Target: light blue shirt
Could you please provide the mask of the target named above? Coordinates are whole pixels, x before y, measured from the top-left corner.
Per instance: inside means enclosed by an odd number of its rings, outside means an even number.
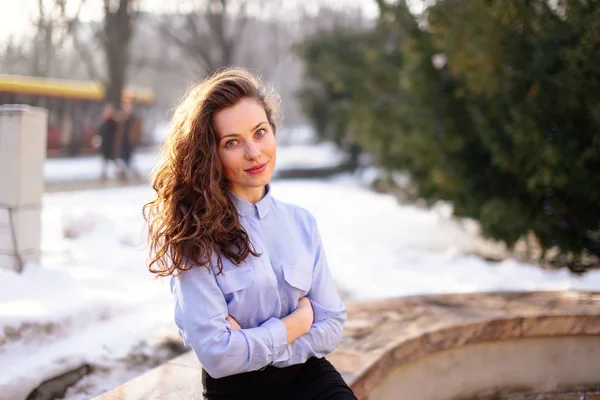
[[[223,274],[217,276],[216,257],[212,257],[210,269],[196,266],[171,279],[171,289],[176,299],[175,320],[185,344],[192,347],[200,362],[211,377],[217,378],[260,369],[268,365],[283,367],[305,362],[309,357],[322,357],[333,351],[340,341],[346,316],[346,309],[339,296],[327,263],[315,219],[308,211],[300,207],[278,201],[273,198],[267,184],[267,193],[258,203],[252,204],[231,193],[242,223],[260,257],[250,256],[238,266],[223,256]],[[294,311],[300,298],[308,296],[313,308],[314,320],[310,331],[287,345],[287,331],[281,319]],[[231,326],[225,319],[230,314],[240,325],[242,330],[231,330]]]

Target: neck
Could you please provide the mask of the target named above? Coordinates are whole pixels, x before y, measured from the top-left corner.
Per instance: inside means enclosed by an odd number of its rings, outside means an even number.
[[[253,204],[254,204],[261,200],[265,196],[266,192],[266,186],[255,188],[245,188],[231,187],[231,191],[236,195],[241,198]]]

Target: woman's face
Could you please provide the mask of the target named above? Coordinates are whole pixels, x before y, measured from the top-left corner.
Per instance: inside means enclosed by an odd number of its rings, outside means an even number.
[[[265,111],[259,102],[252,98],[244,98],[233,106],[219,111],[214,116],[214,122],[217,132],[218,156],[223,166],[225,175],[233,192],[246,200],[254,203],[261,199],[264,193],[264,187],[270,181],[273,174],[276,162],[276,140],[272,129],[267,119]]]

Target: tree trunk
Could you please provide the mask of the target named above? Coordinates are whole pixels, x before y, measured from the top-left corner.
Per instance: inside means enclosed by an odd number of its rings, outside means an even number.
[[[106,57],[107,59],[107,71],[108,75],[107,80],[105,96],[106,96],[106,101],[112,103],[117,108],[121,108],[122,92],[125,86],[126,80],[126,64],[127,66],[126,58],[127,56],[126,51],[123,51],[122,44],[112,45],[112,49],[107,49]]]
[[[126,72],[129,61],[129,46],[132,35],[132,25],[133,13],[131,4],[133,0],[119,0],[119,4],[117,9],[113,10],[110,5],[110,0],[104,0],[105,11],[104,30],[104,45],[108,76],[106,84],[106,101],[112,103],[115,107],[120,108],[122,99],[122,92],[125,86],[127,78]]]

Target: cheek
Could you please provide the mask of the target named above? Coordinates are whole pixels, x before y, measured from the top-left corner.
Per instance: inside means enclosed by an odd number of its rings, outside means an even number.
[[[236,172],[239,168],[240,162],[239,157],[235,151],[219,151],[219,158],[221,162],[225,176],[228,178],[235,176]]]
[[[276,154],[276,140],[274,136],[271,136],[269,140],[265,143],[264,150],[265,153],[274,158]]]

